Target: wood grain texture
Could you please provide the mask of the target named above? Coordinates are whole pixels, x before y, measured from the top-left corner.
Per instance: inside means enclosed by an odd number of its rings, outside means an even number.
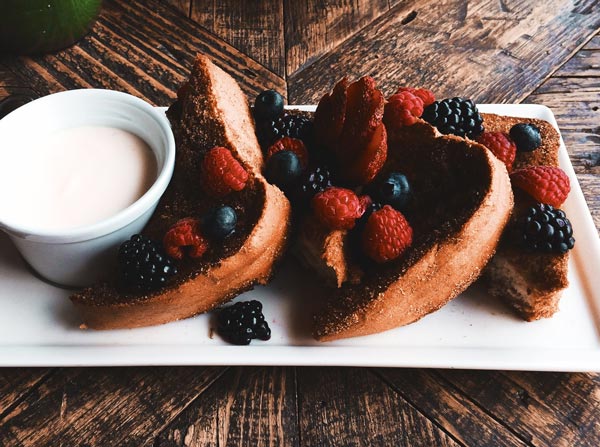
[[[403,397],[395,393],[382,381],[367,369],[363,368],[298,368],[298,413],[300,424],[300,438],[304,446],[324,445],[329,446],[411,446],[415,445],[432,446],[453,446],[460,445],[455,439],[430,420]]]
[[[36,387],[52,374],[54,370],[46,368],[5,368],[0,370],[0,420],[6,413],[10,411],[11,406],[14,406],[29,394],[35,391]]]
[[[162,106],[170,104],[174,98],[176,89],[186,77],[196,53],[202,52],[212,57],[215,62],[234,76],[248,95],[252,96],[266,88],[285,89],[285,81],[229,45],[218,39],[173,9],[155,2],[120,2],[107,0],[104,4],[101,16],[89,35],[82,39],[78,45],[50,55],[16,59],[10,67],[42,95],[66,89],[97,87],[125,91]]]
[[[126,446],[139,446],[144,444],[150,436],[155,435],[220,376],[225,369],[219,367],[193,368],[169,367],[171,368],[66,369],[52,375],[30,394],[26,396],[0,420],[2,447],[30,445],[55,447],[59,445],[72,446],[80,445],[97,446],[113,445]]]
[[[470,446],[519,446],[528,445],[527,440],[523,439],[502,421],[489,414],[488,410],[477,405],[467,396],[454,390],[441,381],[433,371],[419,370],[382,369],[377,372],[405,399],[413,406],[432,420],[462,444]]]
[[[161,2],[171,6],[172,7],[178,10],[185,15],[189,17],[191,12],[191,10],[192,0],[158,0]]]
[[[291,0],[284,0],[285,22],[286,64],[286,71],[289,77],[318,58],[328,51],[336,48],[339,44],[353,35],[389,9],[388,0],[354,0],[348,1],[342,0],[326,1],[320,0],[307,2]]]
[[[538,103],[550,107],[556,118],[572,162],[596,225],[600,230],[600,37],[596,36],[562,66],[545,82],[526,98],[526,102]]]
[[[202,398],[195,401],[168,426],[153,443],[154,447],[181,447],[226,446],[230,445],[243,446],[268,445],[299,446],[296,412],[295,368],[272,368],[240,367],[233,368],[220,379]]]
[[[269,69],[279,76],[285,79],[285,55],[282,1],[278,0],[246,1],[232,0],[192,0],[191,18],[212,33]]]
[[[594,14],[598,2],[591,0],[578,1],[575,8],[571,2],[556,0],[546,2],[514,1],[507,7],[505,3],[493,0],[440,2],[436,0],[400,3],[362,30],[298,73],[288,78],[290,101],[294,103],[315,103],[343,74],[355,79],[366,74],[373,76],[388,95],[398,85],[424,86],[432,89],[438,97],[463,96],[471,97],[477,102],[518,102],[530,93],[575,51],[589,39],[591,34],[600,27],[600,14]],[[413,10],[417,17],[407,23],[405,19]]]
[[[478,405],[506,424],[523,439],[534,445],[565,446],[596,446],[600,433],[600,380],[597,376],[580,374],[523,373],[509,372],[469,372],[453,370],[444,370],[439,373],[451,386],[470,398]],[[555,383],[553,388],[541,385],[549,382]]]

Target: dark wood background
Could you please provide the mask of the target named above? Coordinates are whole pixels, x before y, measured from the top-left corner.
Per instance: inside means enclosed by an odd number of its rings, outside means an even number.
[[[92,32],[75,46],[51,55],[32,57],[0,56],[0,99],[17,92],[38,96],[61,90],[85,87],[104,87],[129,92],[158,105],[169,105],[196,52],[204,52],[237,78],[249,97],[266,88],[274,88],[285,94],[289,103],[315,103],[341,75],[373,75],[387,94],[400,84],[430,87],[439,97],[466,95],[478,102],[530,102],[549,105],[555,114],[596,225],[600,224],[600,1],[419,0],[270,0],[260,1],[216,0],[106,1]],[[364,368],[228,367],[148,367],[136,368],[0,368],[0,446],[102,446],[349,445],[598,446],[600,442],[600,374]]]

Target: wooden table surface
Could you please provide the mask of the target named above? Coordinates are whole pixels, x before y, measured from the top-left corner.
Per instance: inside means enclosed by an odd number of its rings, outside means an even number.
[[[430,87],[440,97],[463,95],[480,102],[530,102],[548,105],[554,111],[596,225],[600,228],[600,1],[535,0],[341,0],[323,1],[267,0],[263,1],[213,0],[125,1],[107,0],[91,33],[72,48],[50,55],[35,57],[0,57],[0,99],[15,92],[39,96],[66,89],[100,87],[129,92],[160,106],[170,104],[196,52],[204,52],[236,77],[249,97],[268,87],[284,93],[289,103],[315,103],[340,76],[373,75],[387,95],[399,84]],[[0,368],[0,446],[63,446],[338,445],[551,446],[600,445],[600,374],[365,368],[273,367],[141,367],[133,368]]]

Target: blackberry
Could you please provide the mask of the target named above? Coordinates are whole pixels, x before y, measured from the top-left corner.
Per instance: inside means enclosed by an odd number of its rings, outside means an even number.
[[[252,301],[240,302],[224,308],[219,312],[217,320],[217,331],[224,340],[230,343],[238,345],[249,345],[252,339],[269,340],[271,336],[271,331],[266,321],[262,312],[262,305],[259,301],[253,300]]]
[[[313,139],[313,121],[307,117],[285,112],[275,119],[267,120],[261,123],[257,123],[257,128],[256,133],[261,146],[265,151],[276,141],[286,136],[294,138],[301,139],[307,147],[311,147]]]
[[[482,118],[473,102],[469,99],[455,97],[450,99],[445,99],[441,101],[436,101],[425,108],[423,113],[422,118],[434,126],[443,134],[453,134],[462,137],[468,137],[473,139],[484,131]]]
[[[518,123],[510,129],[510,138],[514,141],[519,152],[529,152],[538,148],[542,142],[540,131],[538,127],[530,123]]]
[[[526,216],[519,222],[521,242],[527,247],[535,251],[559,253],[564,253],[573,248],[575,241],[571,224],[563,211],[555,208],[550,205],[539,203],[528,209]]]
[[[294,194],[294,199],[300,203],[307,203],[318,193],[333,185],[332,182],[332,176],[330,170],[324,166],[318,166],[307,171],[301,176]]]
[[[137,234],[132,236],[129,240],[121,244],[118,254],[118,267],[119,281],[122,288],[134,291],[145,292],[158,289],[165,285],[168,279],[177,273],[177,269],[172,260],[163,252],[162,247],[150,239],[141,235]]]

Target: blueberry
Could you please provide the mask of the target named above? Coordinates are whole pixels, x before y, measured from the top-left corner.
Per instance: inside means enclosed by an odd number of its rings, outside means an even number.
[[[207,236],[213,239],[223,239],[234,232],[237,221],[237,215],[234,209],[229,206],[221,206],[211,210],[205,217],[203,221],[203,226]]]
[[[540,131],[538,127],[530,123],[518,123],[510,129],[510,138],[514,141],[519,152],[529,152],[538,148],[542,142]]]
[[[276,185],[285,191],[294,185],[301,173],[301,165],[296,154],[291,151],[284,150],[276,153],[268,159],[265,174],[266,177],[269,182]]]
[[[284,102],[283,97],[277,92],[273,90],[266,90],[259,94],[255,100],[254,113],[256,118],[263,121],[275,119],[283,112]]]
[[[372,191],[373,199],[384,204],[388,204],[398,210],[402,210],[408,202],[411,192],[409,183],[406,177],[402,174],[394,172],[390,174],[386,177],[376,182]]]

